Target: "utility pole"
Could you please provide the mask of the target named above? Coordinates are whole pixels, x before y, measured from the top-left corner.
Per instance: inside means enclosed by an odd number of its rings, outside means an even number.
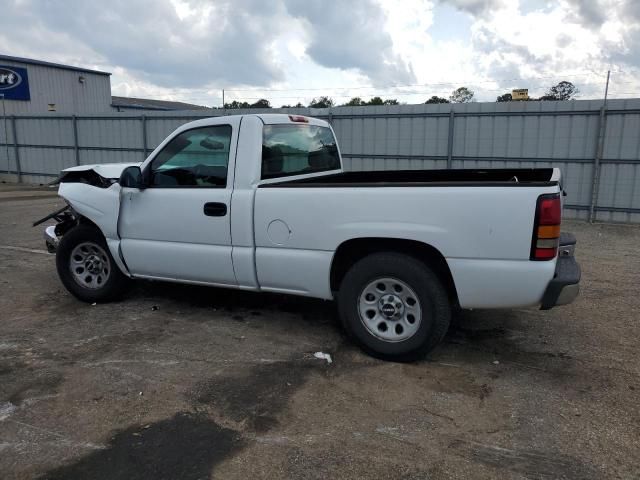
[[[599,127],[598,139],[593,169],[592,195],[589,214],[589,222],[593,223],[595,219],[595,210],[597,201],[599,186],[600,162],[603,155],[606,127],[606,110],[608,93],[610,78],[610,70],[608,70],[607,75],[603,105],[600,110]]]
[[[222,90],[222,107],[224,111],[225,108],[225,92],[223,88]]]

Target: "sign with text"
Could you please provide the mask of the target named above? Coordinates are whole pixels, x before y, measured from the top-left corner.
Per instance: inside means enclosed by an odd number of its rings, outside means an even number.
[[[512,92],[512,100],[528,100],[529,98],[528,93],[528,89],[513,89]]]
[[[8,100],[30,100],[30,94],[27,69],[18,67],[0,65],[0,99],[4,94],[4,98]]]

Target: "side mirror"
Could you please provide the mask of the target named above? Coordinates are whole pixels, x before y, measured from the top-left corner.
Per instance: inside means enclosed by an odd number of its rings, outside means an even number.
[[[142,189],[147,188],[143,180],[142,172],[139,166],[129,166],[123,170],[120,177],[118,182],[120,185],[122,187]]]

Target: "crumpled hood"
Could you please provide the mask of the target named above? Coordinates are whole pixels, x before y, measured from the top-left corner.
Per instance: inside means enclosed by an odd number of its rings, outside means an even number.
[[[142,162],[135,163],[109,163],[105,164],[83,165],[71,167],[61,171],[64,172],[79,172],[92,170],[100,176],[106,179],[118,179],[122,171],[129,166],[140,166]],[[63,177],[64,173],[60,176]]]

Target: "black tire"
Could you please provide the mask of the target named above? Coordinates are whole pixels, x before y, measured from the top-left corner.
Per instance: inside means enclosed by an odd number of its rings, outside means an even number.
[[[117,299],[124,293],[130,281],[128,277],[122,273],[112,257],[102,233],[95,227],[81,224],[73,228],[63,236],[56,250],[56,266],[59,277],[66,289],[78,299],[90,303],[101,303]],[[83,286],[72,271],[71,266],[71,256],[75,249],[83,244],[96,245],[101,248],[108,260],[104,263],[100,273],[102,279],[100,284],[90,288]],[[77,267],[80,271],[84,271],[84,265],[78,262]],[[87,270],[86,276],[91,278],[92,273]]]
[[[338,294],[338,306],[343,326],[347,332],[366,353],[378,358],[395,361],[412,361],[422,358],[438,344],[447,332],[451,318],[451,305],[445,288],[437,275],[420,260],[407,255],[391,252],[382,252],[369,255],[353,265],[342,280]],[[374,335],[360,318],[360,304],[361,296],[370,285],[380,278],[396,279],[410,287],[418,298],[421,317],[415,333],[407,339],[396,341],[383,340]]]

